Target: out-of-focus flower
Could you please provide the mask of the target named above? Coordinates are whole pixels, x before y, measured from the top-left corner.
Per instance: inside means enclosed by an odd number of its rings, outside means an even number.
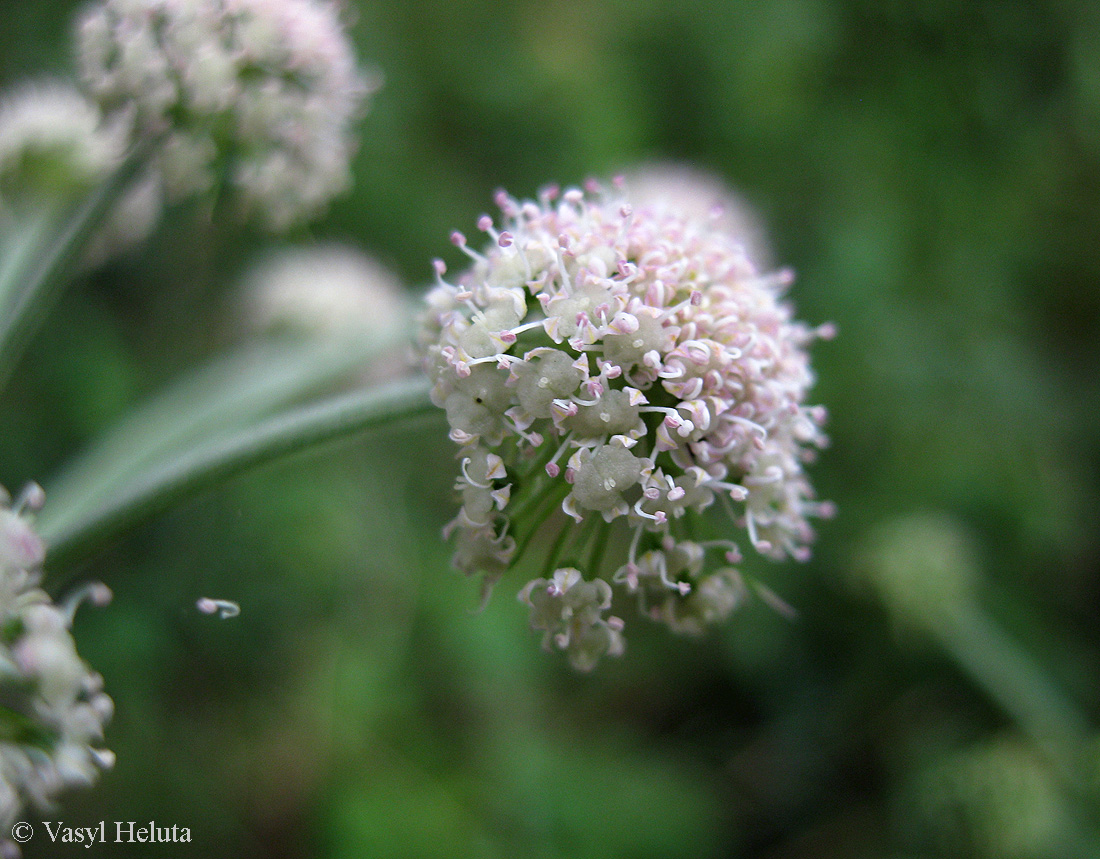
[[[66,201],[86,193],[106,176],[119,162],[127,143],[125,126],[120,124],[105,127],[98,107],[73,87],[61,81],[41,80],[25,84],[5,95],[0,102],[0,200],[10,203],[26,196],[58,198]]]
[[[259,331],[276,333],[284,332],[309,336],[360,335],[405,326],[408,315],[403,286],[394,274],[374,259],[351,247],[335,244],[281,249],[261,261],[249,271],[244,284],[244,315],[250,326]]]
[[[715,228],[722,231],[741,244],[746,254],[758,269],[766,269],[771,265],[773,257],[759,216],[746,201],[730,189],[720,177],[689,164],[670,162],[653,162],[640,165],[623,173],[623,185],[634,206],[653,204],[675,208],[694,218],[712,220]]]
[[[946,620],[952,620],[960,610],[971,607],[979,575],[979,565],[973,543],[960,523],[947,514],[927,512],[910,514],[879,525],[864,542],[859,556],[852,570],[857,579],[871,585],[896,618],[904,623],[924,629],[935,629]]]
[[[445,531],[458,541],[454,564],[469,574],[483,574],[485,594],[515,560],[518,542],[526,543],[547,519],[556,519],[562,535],[545,568],[551,571],[564,556],[576,561],[529,585],[522,593],[551,642],[569,651],[575,665],[591,668],[599,654],[621,652],[621,620],[596,621],[610,603],[610,582],[636,596],[644,612],[678,631],[693,633],[731,613],[744,591],[737,569],[707,563],[716,555],[733,565],[742,557],[735,541],[697,539],[693,520],[714,505],[745,531],[754,550],[773,558],[807,558],[813,534],[807,518],[829,514],[830,506],[815,501],[802,466],[824,442],[824,409],[803,404],[813,379],[806,348],[815,337],[832,333],[796,322],[782,299],[790,273],[760,274],[736,238],[719,229],[712,219],[663,201],[638,205],[593,183],[588,192],[550,189],[535,203],[497,196],[504,220],[499,229],[487,215],[478,224],[492,241],[482,255],[457,232],[452,239],[475,260],[471,269],[449,284],[441,261],[421,332],[424,368],[434,383],[432,400],[446,411],[452,440],[460,445],[462,509]],[[584,588],[584,611],[572,604],[575,588]],[[608,545],[622,554],[603,563]],[[578,570],[586,569],[597,581],[584,583]]]
[[[128,124],[120,117],[106,123],[98,107],[74,87],[62,81],[44,80],[25,84],[0,100],[0,210],[21,211],[29,207],[67,205],[87,194],[120,166],[129,145]],[[143,240],[153,230],[162,210],[162,196],[158,177],[147,172],[123,197],[92,238],[84,253],[86,263],[97,263]]]
[[[28,512],[42,504],[42,490],[32,483],[13,503],[0,488],[0,698],[4,702],[0,712],[0,850],[14,847],[4,838],[26,805],[46,810],[63,789],[93,784],[101,770],[113,766],[113,753],[98,746],[113,711],[112,700],[103,692],[102,677],[92,672],[76,651],[70,630],[77,604],[85,598],[102,605],[110,599],[110,592],[103,584],[90,585],[57,606],[38,585],[45,548],[32,527]]]
[[[1017,738],[1004,734],[947,755],[920,771],[914,785],[907,818],[920,829],[920,837],[948,855],[967,855],[1005,859],[1036,859],[1077,854],[1075,825],[1056,778],[1040,755]]]
[[[158,160],[170,192],[179,197],[211,189],[224,174],[236,188],[246,209],[277,230],[314,215],[350,184],[349,163],[353,146],[351,126],[376,83],[358,69],[352,48],[342,28],[336,4],[320,0],[104,0],[88,9],[78,23],[78,57],[83,83],[106,111],[132,114],[137,135],[164,136]]]

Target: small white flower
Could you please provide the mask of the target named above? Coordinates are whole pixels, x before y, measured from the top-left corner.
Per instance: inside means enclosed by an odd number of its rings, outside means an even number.
[[[571,663],[577,669],[587,671],[593,669],[603,655],[619,656],[623,653],[622,621],[615,617],[602,618],[603,613],[611,607],[612,589],[602,578],[586,582],[576,568],[563,568],[555,571],[551,579],[537,579],[530,582],[518,594],[519,599],[531,607],[531,624],[534,629],[544,631],[543,647],[548,650],[556,647],[567,652]]]

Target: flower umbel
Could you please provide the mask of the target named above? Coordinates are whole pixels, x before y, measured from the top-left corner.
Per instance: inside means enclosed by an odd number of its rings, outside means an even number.
[[[47,809],[64,788],[92,785],[101,770],[113,766],[114,754],[98,746],[113,711],[112,701],[103,691],[102,677],[91,671],[78,654],[69,630],[78,604],[85,598],[99,605],[110,600],[110,591],[102,584],[89,585],[57,606],[38,585],[45,548],[31,525],[28,513],[42,504],[42,490],[33,483],[13,503],[0,488],[0,717],[0,851],[9,847],[3,838],[26,805]]]
[[[456,538],[455,565],[468,574],[482,574],[486,594],[538,531],[559,529],[542,578],[529,583],[519,596],[532,607],[533,626],[547,631],[544,643],[566,649],[576,666],[590,669],[601,655],[622,652],[621,620],[599,616],[611,603],[611,584],[637,597],[644,612],[679,632],[695,633],[728,615],[743,598],[739,547],[733,540],[697,540],[694,520],[707,508],[718,507],[744,532],[755,551],[774,559],[807,559],[813,534],[808,518],[830,514],[830,505],[816,502],[802,467],[824,443],[824,408],[803,404],[813,380],[806,348],[814,338],[832,335],[829,326],[814,329],[794,320],[782,297],[791,275],[758,273],[738,237],[725,233],[717,220],[654,202],[634,209],[622,195],[590,183],[589,190],[545,191],[536,203],[498,194],[502,224],[484,215],[477,225],[491,240],[483,254],[472,250],[459,232],[451,238],[474,260],[471,268],[451,283],[440,260],[421,335],[424,367],[434,383],[432,400],[444,410],[459,450],[462,509],[445,531]],[[580,562],[551,572],[566,555]],[[605,563],[608,543],[623,555]],[[598,578],[584,582],[578,567]]]
[[[361,73],[340,23],[337,5],[321,0],[103,0],[85,12],[78,26],[78,59],[85,86],[106,111],[132,115],[138,135],[166,135],[159,159],[168,188],[177,196],[206,191],[223,172],[236,187],[246,208],[257,212],[275,230],[316,214],[330,199],[350,185],[349,162],[353,146],[351,125],[375,84]]]
[[[0,232],[18,233],[23,219],[35,211],[64,210],[106,180],[122,164],[129,144],[128,123],[118,118],[106,123],[98,107],[72,85],[59,80],[45,79],[22,85],[0,97]],[[97,264],[143,240],[154,229],[162,207],[162,194],[157,175],[147,171],[127,192],[91,239],[85,251],[85,263]]]
[[[0,102],[0,205],[9,206],[23,196],[58,197],[66,201],[85,194],[105,177],[121,160],[126,143],[123,125],[104,126],[98,107],[65,82],[46,79],[25,84],[5,94]]]

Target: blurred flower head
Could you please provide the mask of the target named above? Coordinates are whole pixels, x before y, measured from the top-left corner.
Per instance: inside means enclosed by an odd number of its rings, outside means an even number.
[[[548,519],[562,527],[545,566],[549,572],[566,556],[577,561],[529,584],[521,594],[548,643],[566,649],[579,667],[592,667],[601,652],[620,653],[622,620],[601,615],[611,604],[611,584],[637,598],[644,612],[677,631],[695,633],[728,615],[742,599],[739,544],[729,539],[698,539],[694,522],[707,508],[716,508],[743,530],[754,550],[773,558],[806,558],[813,533],[807,519],[830,511],[815,500],[802,466],[824,442],[824,409],[803,403],[813,379],[806,348],[817,335],[829,333],[795,321],[782,297],[791,275],[759,273],[740,241],[708,216],[664,200],[634,204],[632,198],[591,184],[587,191],[548,189],[536,203],[498,195],[502,224],[483,215],[478,226],[491,240],[483,253],[472,250],[458,232],[452,238],[474,260],[471,268],[450,283],[440,262],[421,332],[424,367],[433,382],[432,400],[446,412],[452,440],[459,445],[461,510],[446,532],[456,538],[455,565],[469,574],[482,574],[486,593]]]
[[[851,568],[857,580],[869,584],[896,618],[904,623],[924,629],[935,628],[946,619],[953,618],[959,610],[970,605],[979,577],[980,567],[973,542],[961,522],[944,513],[923,512],[905,515],[879,525],[864,541],[856,562]]]
[[[1042,757],[1016,737],[1002,734],[939,757],[919,771],[911,788],[908,817],[920,831],[922,840],[931,842],[947,855],[967,855],[1005,859],[1030,859],[1073,855],[1076,832],[1072,813],[1053,773]]]
[[[42,80],[23,85],[0,100],[0,210],[72,204],[102,182],[121,164],[129,143],[128,123],[118,117],[106,122],[97,105],[64,81]],[[148,172],[125,193],[114,210],[100,226],[85,251],[85,264],[96,264],[140,242],[149,235],[159,219],[162,207],[162,193],[158,177]]]
[[[103,0],[86,10],[78,25],[78,60],[84,85],[106,111],[132,115],[138,135],[164,135],[158,160],[168,188],[177,197],[210,190],[224,174],[236,189],[246,210],[257,214],[270,228],[279,229],[317,214],[332,197],[350,186],[349,163],[353,148],[351,127],[376,83],[360,71],[340,21],[338,6],[324,0]]]
[[[729,188],[719,176],[685,163],[656,161],[637,166],[623,173],[623,187],[635,207],[650,204],[675,208],[694,218],[712,221],[715,228],[724,232],[734,240],[740,243],[746,254],[758,269],[767,269],[772,263],[772,254],[760,218],[747,202]]]
[[[77,604],[86,597],[101,605],[110,599],[110,592],[101,584],[88,586],[57,606],[38,585],[45,548],[34,530],[28,513],[43,502],[42,490],[32,483],[13,503],[0,488],[0,695],[4,704],[0,714],[0,840],[27,805],[45,810],[63,789],[93,784],[101,770],[114,764],[112,753],[97,746],[113,711],[112,700],[103,692],[102,678],[90,670],[76,651],[70,630]]]
[[[281,249],[262,260],[248,272],[244,285],[244,314],[250,326],[259,331],[319,337],[338,335],[360,335],[406,325],[407,312],[403,286],[394,274],[374,259],[350,246],[328,244],[301,248]]]
[[[104,125],[99,108],[73,87],[62,81],[40,80],[24,84],[0,98],[0,200],[10,203],[23,197],[58,198],[66,201],[85,194],[105,177],[119,163],[127,143],[126,129],[122,124]]]

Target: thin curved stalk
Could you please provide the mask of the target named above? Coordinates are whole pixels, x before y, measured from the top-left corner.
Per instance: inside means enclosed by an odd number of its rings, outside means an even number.
[[[257,341],[220,357],[177,380],[127,414],[47,484],[49,521],[58,530],[97,507],[101,500],[136,475],[210,438],[241,430],[294,403],[302,401],[371,366],[371,361],[392,352],[408,338],[403,326],[396,325],[383,332],[327,341],[283,342]]]
[[[1015,721],[1052,763],[1063,778],[1077,791],[1085,790],[1087,781],[1083,769],[1082,750],[1087,747],[1088,723],[1069,699],[1065,697],[1028,653],[1003,631],[975,603],[958,607],[954,616],[944,618],[940,625],[938,638],[953,657]]]
[[[0,246],[0,317],[7,317],[12,310],[21,285],[34,260],[57,230],[63,213],[58,211],[55,203],[45,203],[25,211],[0,213],[0,232],[3,236]]]
[[[40,255],[30,255],[19,265],[6,273],[10,309],[0,315],[0,389],[6,383],[27,345],[62,292],[73,264],[145,163],[146,157],[156,142],[151,141],[146,145],[140,146],[84,201],[73,209]]]
[[[428,383],[418,379],[391,383],[385,386],[346,394],[267,419],[252,428],[223,436],[199,445],[134,477],[88,514],[61,527],[42,516],[38,531],[48,546],[47,561],[52,566],[62,566],[76,560],[110,538],[192,496],[252,468],[330,442],[405,421],[435,411],[428,398]]]

